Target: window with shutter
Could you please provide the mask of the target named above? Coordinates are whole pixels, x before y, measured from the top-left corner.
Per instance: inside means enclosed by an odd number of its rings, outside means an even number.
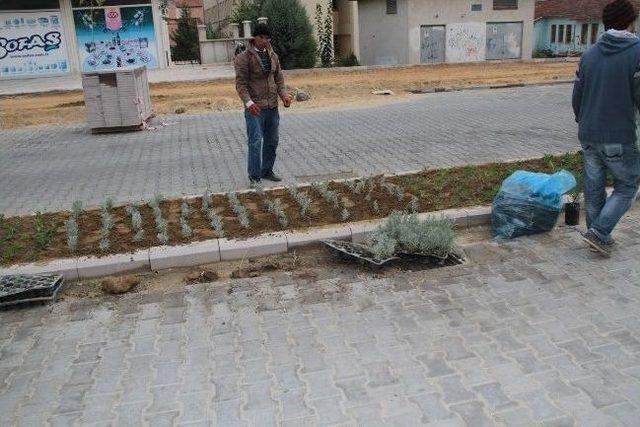
[[[493,10],[514,10],[518,9],[518,0],[493,0]]]
[[[590,24],[582,24],[581,35],[581,43],[582,45],[586,45],[588,41],[589,25]]]
[[[397,14],[397,0],[386,0],[386,13],[389,14]]]
[[[598,23],[594,23],[593,25],[592,23],[591,38],[591,44],[595,44],[597,41],[598,33],[599,29],[599,25]]]

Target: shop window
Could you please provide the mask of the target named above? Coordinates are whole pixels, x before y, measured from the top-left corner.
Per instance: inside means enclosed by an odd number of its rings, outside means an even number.
[[[590,24],[582,24],[581,31],[581,36],[580,41],[582,45],[586,45],[588,41],[589,25]]]
[[[566,28],[566,36],[565,43],[570,44],[572,43],[572,39],[573,27],[572,25],[567,25]]]
[[[556,25],[552,25],[551,27],[550,42],[552,43],[556,43],[557,26]]]
[[[564,41],[564,30],[565,26],[563,25],[559,25],[558,28],[558,34],[557,39],[558,43],[563,43]]]
[[[56,10],[60,9],[59,0],[31,0],[27,1],[23,0],[0,0],[0,10]]]

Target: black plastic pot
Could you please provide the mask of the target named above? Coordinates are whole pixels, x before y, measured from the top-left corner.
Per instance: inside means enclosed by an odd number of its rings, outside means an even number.
[[[580,221],[580,203],[573,202],[565,204],[565,224],[571,226],[579,225]]]

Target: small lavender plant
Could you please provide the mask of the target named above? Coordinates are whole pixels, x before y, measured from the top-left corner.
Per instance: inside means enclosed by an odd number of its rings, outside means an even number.
[[[283,229],[288,227],[288,219],[286,214],[282,208],[279,198],[274,200],[265,200],[265,205],[268,211],[274,215]]]
[[[68,246],[72,252],[75,252],[77,249],[79,238],[79,230],[78,223],[79,217],[82,211],[82,202],[78,201],[74,201],[72,205],[72,212],[70,216],[65,223],[66,228],[67,232],[67,242]]]
[[[107,199],[101,206],[101,220],[100,239],[99,248],[103,253],[109,250],[111,245],[110,238],[111,229],[112,229],[114,225],[114,221],[110,213],[110,211],[113,206],[113,202],[111,199]]]
[[[401,202],[404,198],[404,192],[403,190],[400,186],[384,181],[381,184],[384,189],[386,189],[389,194],[395,197]]]
[[[153,199],[149,204],[153,211],[155,224],[156,224],[157,236],[158,240],[163,244],[167,244],[169,240],[167,221],[163,218],[161,208],[161,204],[164,200],[164,196],[160,194],[156,194]]]
[[[327,182],[315,182],[311,184],[312,188],[318,192],[324,200],[331,204],[335,207],[339,207],[339,202],[337,193],[329,189]]]
[[[340,216],[342,221],[344,222],[348,220],[350,216],[350,212],[348,211],[346,207],[342,209]]]
[[[77,200],[73,202],[72,207],[72,212],[75,219],[77,220],[82,212],[83,205],[81,201]]]
[[[248,214],[246,209],[241,203],[236,193],[228,193],[228,199],[231,209],[235,212],[239,222],[245,228],[250,228],[250,222]]]
[[[190,209],[188,201],[186,199],[182,199],[181,210],[180,223],[181,233],[184,238],[188,238],[192,236],[193,232],[191,228],[188,223],[188,218],[190,213]]]
[[[125,209],[126,212],[130,217],[132,229],[134,231],[134,235],[132,238],[132,242],[139,242],[143,240],[144,236],[143,222],[141,214],[139,210],[136,206],[129,205]]]
[[[202,203],[202,210],[205,215],[207,211],[210,207],[211,201],[211,194],[207,190],[203,195],[201,199]]]
[[[202,210],[205,215],[208,219],[218,238],[224,237],[224,228],[222,219],[215,211],[211,205],[211,195],[207,190],[202,198]]]
[[[431,217],[421,221],[416,214],[407,215],[396,211],[389,216],[389,220],[370,235],[368,244],[370,249],[375,253],[385,254],[385,250],[395,246],[396,251],[441,258],[445,258],[454,251],[454,239],[453,224],[449,219],[443,218],[439,219]]]
[[[302,216],[305,216],[309,209],[311,205],[311,199],[306,192],[300,192],[295,186],[290,186],[286,189],[300,208],[300,212]]]
[[[77,221],[72,215],[65,223],[66,228],[67,232],[67,241],[69,249],[74,253],[77,249],[79,237],[79,231]]]

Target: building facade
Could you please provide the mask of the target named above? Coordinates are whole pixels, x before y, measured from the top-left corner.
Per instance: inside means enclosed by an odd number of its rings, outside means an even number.
[[[381,65],[450,62],[466,62],[505,59],[528,59],[532,58],[534,6],[535,0],[358,0],[359,40],[360,61],[364,65]]]
[[[602,22],[602,9],[612,0],[538,0],[536,4],[534,31],[534,51],[542,53],[557,55],[569,55],[580,54],[596,43],[598,39],[604,32],[604,26]],[[636,7],[640,7],[640,1],[634,1]],[[635,27],[638,31],[638,20]]]
[[[340,56],[347,55],[353,52],[358,56],[358,42],[359,38],[358,33],[358,11],[357,2],[350,0],[335,0],[331,2],[326,0],[300,0],[306,11],[312,25],[314,29],[314,33],[317,39],[318,35],[315,27],[316,7],[320,3],[325,12],[328,5],[332,2],[333,6],[332,16],[333,20],[334,41],[338,49],[336,53]],[[239,4],[241,0],[204,0],[204,15],[205,23],[210,24],[217,28],[221,28],[224,33],[231,34],[229,25],[231,21],[231,17],[234,11]]]
[[[0,79],[27,78],[64,75],[86,71],[105,70],[144,65],[151,69],[168,67],[170,63],[169,36],[166,23],[160,9],[160,0],[107,0],[102,7],[88,7],[92,0],[3,0],[0,4]]]

